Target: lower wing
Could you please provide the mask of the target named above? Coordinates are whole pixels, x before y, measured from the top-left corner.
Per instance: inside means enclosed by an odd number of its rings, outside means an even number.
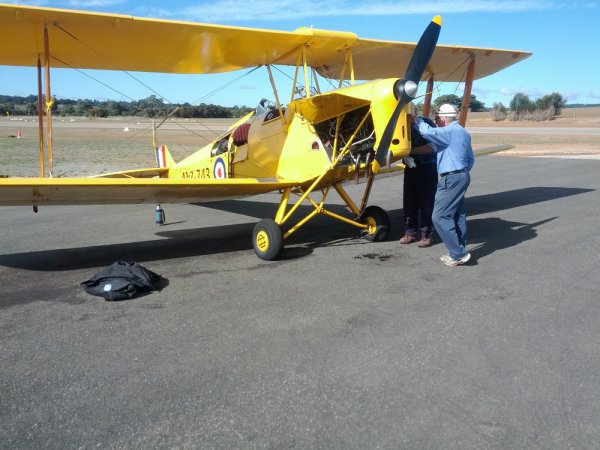
[[[377,177],[379,178],[392,175],[396,175],[402,173],[406,166],[404,164],[402,160],[401,160],[394,163],[389,166],[382,166],[378,172]],[[473,152],[475,156],[482,156],[514,148],[514,145],[504,144],[500,144],[491,146],[474,148]],[[366,178],[363,178],[357,182],[366,180]]]
[[[92,178],[0,178],[0,206],[40,205],[127,204],[156,203],[197,203],[242,198],[306,184],[308,180],[286,180],[251,178],[204,179],[146,178],[161,175],[164,170],[160,169],[144,169],[108,174]],[[503,144],[487,147],[474,149],[475,156],[479,156],[513,148],[513,146]],[[381,175],[401,173],[404,168],[403,164],[398,163],[381,169]]]
[[[282,181],[275,179],[182,179],[156,178],[112,178],[0,178],[0,206],[9,206],[28,205],[39,206],[43,205],[124,204],[155,203],[197,203],[247,197],[299,185],[299,181]]]
[[[494,153],[514,148],[514,145],[504,144],[499,144],[497,145],[485,147],[481,147],[473,149],[475,157],[476,156],[480,156]]]

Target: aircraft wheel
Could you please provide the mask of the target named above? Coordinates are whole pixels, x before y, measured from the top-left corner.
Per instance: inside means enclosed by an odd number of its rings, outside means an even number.
[[[271,261],[278,258],[283,248],[283,235],[280,226],[274,221],[270,219],[263,219],[255,225],[253,233],[253,246],[256,254],[260,259]]]
[[[385,240],[388,235],[390,227],[390,222],[387,213],[382,208],[375,206],[370,206],[366,208],[361,216],[360,220],[369,226],[366,230],[365,239],[375,242],[379,242]]]

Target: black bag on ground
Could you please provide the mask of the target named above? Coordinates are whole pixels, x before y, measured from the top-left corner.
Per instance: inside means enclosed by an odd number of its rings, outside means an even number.
[[[108,300],[121,300],[133,298],[140,292],[159,290],[161,277],[155,273],[132,261],[118,261],[99,272],[88,280],[81,283],[86,292],[92,295],[101,296]]]

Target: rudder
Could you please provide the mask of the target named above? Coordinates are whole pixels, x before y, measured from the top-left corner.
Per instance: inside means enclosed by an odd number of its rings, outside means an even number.
[[[166,145],[164,144],[156,148],[156,163],[157,167],[161,168],[165,168],[173,166],[175,162],[170,153]]]

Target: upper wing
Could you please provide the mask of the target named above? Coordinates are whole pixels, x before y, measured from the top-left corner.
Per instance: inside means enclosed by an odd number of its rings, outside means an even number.
[[[0,65],[37,66],[38,55],[44,55],[44,26],[47,26],[52,57],[51,66],[56,67],[141,71],[169,73],[216,73],[274,63],[282,59],[283,64],[290,63],[295,65],[297,55],[286,57],[290,52],[306,44],[312,37],[303,32],[284,32],[246,28],[142,18],[131,16],[0,4],[0,27],[4,36],[12,36],[10,44],[0,46]],[[324,37],[315,43],[315,50],[323,47],[325,61],[348,41],[349,37],[355,40],[357,36],[347,33],[340,39],[336,37]]]
[[[296,65],[299,48],[310,47],[306,53],[308,65],[315,68],[324,76],[340,78],[345,49],[352,49],[355,79],[362,80],[402,76],[416,44],[412,43],[361,39],[353,33],[303,28],[288,32],[143,18],[130,16],[2,4],[0,8],[0,26],[3,36],[10,36],[10,42],[0,46],[0,65],[37,66],[38,57],[44,55],[44,26],[48,29],[51,57],[50,66],[57,67],[141,71],[171,73],[213,73],[230,71],[267,64]],[[476,59],[475,79],[487,76],[529,56],[528,52],[452,46],[438,46],[432,58],[429,71],[440,81],[461,81],[464,77],[460,66],[473,55]],[[350,76],[347,70],[345,78]]]
[[[143,178],[1,178],[0,183],[0,206],[40,205],[125,204],[150,203],[199,203],[211,201],[239,198],[266,193],[272,191],[300,185],[298,181],[288,181],[284,182],[273,179],[207,179],[197,180],[193,179]]]
[[[464,81],[467,68],[471,58],[475,58],[474,79],[478,79],[491,75],[530,56],[532,53],[516,50],[510,50],[438,44],[424,73],[422,79],[428,79],[430,74],[434,74],[436,82],[451,82]],[[414,51],[416,44],[399,42],[364,39],[360,39],[352,48],[352,57],[356,79],[365,80],[380,78],[397,78],[403,76]],[[318,67],[319,73],[334,78],[339,78],[344,62],[338,58],[337,62]]]

